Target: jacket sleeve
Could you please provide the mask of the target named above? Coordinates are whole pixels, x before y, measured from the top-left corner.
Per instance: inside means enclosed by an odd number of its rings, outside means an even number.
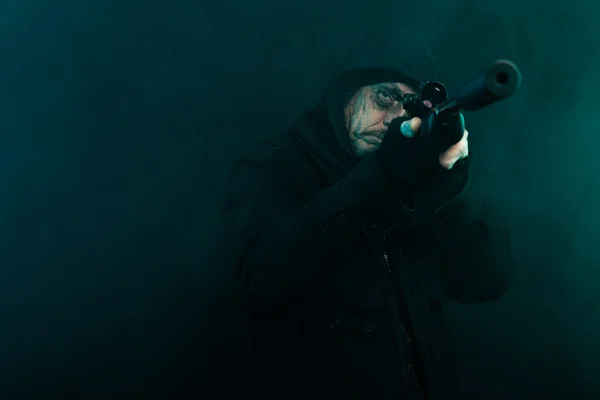
[[[322,191],[307,203],[303,201],[290,177],[282,173],[281,163],[273,161],[282,157],[279,149],[261,151],[259,156],[244,157],[235,162],[229,176],[225,203],[222,211],[226,230],[236,262],[235,281],[240,284],[247,298],[247,303],[253,308],[273,308],[285,303],[302,291],[310,288],[310,284],[329,265],[324,261],[336,253],[346,252],[359,242],[362,235],[372,235],[385,228],[370,218],[358,219],[363,208],[376,197],[384,194],[377,191],[381,178],[377,165],[373,158],[367,157],[346,178]]]
[[[510,235],[508,227],[495,210],[483,201],[483,197],[477,190],[474,180],[469,177],[465,189],[455,198],[438,209],[434,224],[433,234],[435,263],[439,272],[442,286],[451,299],[461,303],[475,303],[501,299],[509,290],[515,268],[510,249]]]

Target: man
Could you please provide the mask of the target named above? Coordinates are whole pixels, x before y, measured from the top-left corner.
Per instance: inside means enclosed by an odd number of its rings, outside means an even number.
[[[442,291],[457,302],[474,303],[500,299],[509,289],[513,271],[507,230],[475,191],[468,154],[468,133],[442,153],[418,136],[421,120],[408,116],[402,105],[402,94],[414,92],[421,81],[437,79],[437,65],[424,43],[408,34],[388,33],[370,40],[331,81],[318,107],[305,113],[291,128],[285,137],[263,143],[236,162],[231,171],[223,215],[236,261],[236,279],[242,289],[252,335],[252,387],[246,388],[250,395],[273,398],[398,399],[444,399],[452,397],[453,378],[449,344],[445,340],[440,301]]]

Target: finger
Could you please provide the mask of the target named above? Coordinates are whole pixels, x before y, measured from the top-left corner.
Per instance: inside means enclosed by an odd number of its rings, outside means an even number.
[[[440,155],[439,158],[440,165],[444,168],[450,170],[455,164],[458,160],[466,158],[468,155],[468,140],[465,138],[455,145],[452,146]]]
[[[401,124],[400,130],[403,135],[404,136],[408,138],[412,138],[415,136],[415,132],[411,129],[411,121],[409,120],[405,121]]]
[[[439,156],[439,161],[442,167],[447,168],[445,169],[450,169],[455,162],[459,159],[461,154],[459,149],[454,149],[446,151]]]
[[[422,122],[420,118],[416,117],[410,120],[410,127],[413,133],[414,131],[415,135],[419,130],[422,124]]]
[[[439,158],[439,162],[441,166],[445,169],[450,170],[453,166],[456,161],[456,159],[447,155],[441,155]]]
[[[462,153],[460,159],[463,159],[468,157],[469,153],[468,133],[468,131],[465,130],[464,142],[464,146],[462,146]]]
[[[465,130],[463,133],[463,136],[461,140],[448,148],[446,152],[457,155],[458,154],[462,154],[465,148],[468,150],[468,131]]]
[[[402,123],[401,128],[401,132],[405,137],[409,138],[413,138],[420,128],[421,126],[421,121],[419,118],[415,117],[415,118],[406,121]]]

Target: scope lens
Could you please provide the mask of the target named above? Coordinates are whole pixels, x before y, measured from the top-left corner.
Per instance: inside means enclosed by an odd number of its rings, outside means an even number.
[[[448,95],[447,90],[444,85],[439,82],[427,82],[421,89],[421,100],[430,102],[434,106],[438,105],[442,103],[447,100]]]

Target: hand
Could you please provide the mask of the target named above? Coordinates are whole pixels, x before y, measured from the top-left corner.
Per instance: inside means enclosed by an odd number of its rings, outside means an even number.
[[[433,140],[425,140],[428,138],[414,138],[415,134],[422,128],[420,118],[411,118],[401,117],[391,121],[388,134],[385,135],[380,147],[375,153],[375,158],[384,177],[398,192],[410,197],[416,195],[428,197],[452,197],[463,189],[466,182],[468,165],[465,164],[465,168],[458,168],[456,162],[467,157],[468,153],[468,133],[463,131],[461,140],[455,144],[442,151]]]
[[[456,162],[467,157],[469,152],[468,147],[468,132],[465,128],[462,139],[457,143],[439,155],[438,159],[440,164],[444,169],[449,170],[454,166]],[[401,131],[404,136],[410,138],[414,137],[418,132],[421,126],[421,118],[415,117],[410,120],[403,122],[401,126]]]

